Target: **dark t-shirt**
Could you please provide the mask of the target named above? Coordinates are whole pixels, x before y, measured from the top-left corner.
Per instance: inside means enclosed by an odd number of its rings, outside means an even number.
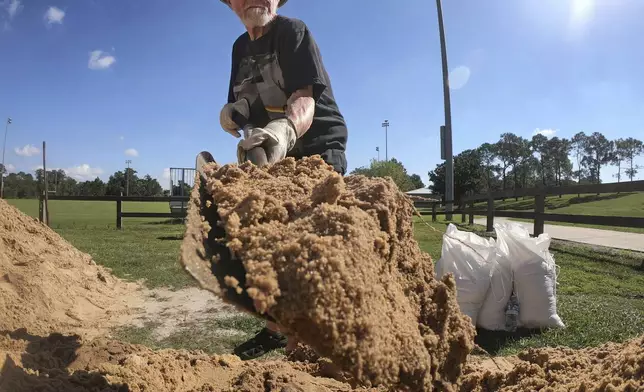
[[[298,157],[319,154],[340,173],[344,174],[347,167],[345,153],[347,138],[347,129],[345,121],[339,110],[333,94],[329,77],[323,64],[319,48],[307,27],[301,20],[278,15],[267,33],[255,41],[251,40],[247,32],[243,34],[233,44],[231,77],[228,98],[228,102],[235,102],[242,98],[248,99],[251,107],[250,123],[257,127],[262,127],[272,120],[284,117],[288,98],[297,90],[312,85],[315,104],[314,118],[311,126],[288,155]]]

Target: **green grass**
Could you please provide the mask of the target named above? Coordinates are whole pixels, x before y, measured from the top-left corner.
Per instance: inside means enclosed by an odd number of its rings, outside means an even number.
[[[545,213],[551,213],[581,215],[610,216],[639,217],[644,217],[644,193],[622,193],[618,194],[591,194],[552,196],[545,198]],[[495,209],[511,211],[534,211],[534,197],[500,200],[495,201]],[[547,224],[578,227],[582,227],[638,233],[644,233],[644,228],[634,228],[560,222],[545,222]],[[474,205],[478,208],[487,209],[487,203],[483,202]],[[515,221],[532,222],[532,220],[526,219],[510,218]]]
[[[52,200],[48,202],[49,209],[50,227],[55,229],[64,228],[116,228],[116,202]],[[164,202],[123,202],[123,212],[170,212],[169,204]],[[7,199],[8,202],[34,218],[38,218],[38,200],[32,199]],[[132,225],[136,226],[142,223],[158,222],[158,219],[138,218],[123,218],[123,226]]]
[[[479,331],[477,342],[491,353],[511,354],[528,347],[559,346],[580,347],[595,346],[608,341],[618,342],[644,334],[644,271],[639,267],[644,259],[644,254],[577,245],[554,241],[551,249],[560,268],[558,291],[558,312],[567,326],[565,330],[547,330],[536,334],[524,332],[514,335]],[[51,218],[55,230],[80,249],[91,254],[97,262],[111,268],[116,275],[128,279],[146,279],[147,285],[153,287],[168,286],[176,289],[195,284],[180,266],[179,255],[183,225],[126,218],[124,230],[115,230],[113,221],[114,203],[90,202],[94,203],[54,201],[51,207]],[[152,336],[153,324],[140,328],[128,328],[117,331],[117,335],[127,341],[146,344],[152,347],[197,348],[214,353],[228,352],[233,346],[254,334],[261,325],[259,320],[244,314],[238,319],[211,320],[159,341]],[[442,216],[438,222],[431,222],[431,216],[414,217],[415,233],[420,247],[436,261],[441,257],[442,234],[447,226]],[[168,210],[165,203],[133,203],[126,208],[131,211]],[[37,201],[11,201],[32,216],[37,215]],[[222,329],[237,329],[243,333],[233,336],[220,336],[217,331]],[[483,230],[482,226],[474,226],[474,230]],[[460,216],[454,216],[455,222],[460,222]],[[577,207],[570,203],[567,208]],[[630,196],[620,196],[620,200]]]

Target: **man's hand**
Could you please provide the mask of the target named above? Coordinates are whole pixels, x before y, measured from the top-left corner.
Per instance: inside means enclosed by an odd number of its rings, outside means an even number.
[[[261,146],[265,151],[269,164],[273,164],[285,158],[287,153],[292,149],[295,144],[297,138],[295,128],[290,120],[286,118],[282,118],[270,122],[266,127],[260,128],[248,128],[244,130],[245,138],[238,143],[238,160],[241,164],[245,159],[245,152],[253,148]]]
[[[233,119],[233,113],[236,111],[242,116],[247,119],[249,118],[250,114],[250,108],[247,99],[241,99],[234,103],[225,104],[220,113],[220,124],[224,130],[237,138],[241,137],[239,131],[240,127]]]

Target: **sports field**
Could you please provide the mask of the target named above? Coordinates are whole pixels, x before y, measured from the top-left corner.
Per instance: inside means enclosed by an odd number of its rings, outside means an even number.
[[[596,345],[609,341],[618,342],[644,334],[644,272],[640,267],[644,258],[642,254],[558,243],[554,242],[551,249],[560,268],[558,279],[558,312],[567,326],[566,330],[554,330],[537,333],[522,332],[514,335],[480,331],[478,343],[492,353],[507,354],[529,347],[565,345],[576,348]],[[79,249],[92,255],[97,262],[111,268],[116,275],[126,279],[144,279],[149,287],[170,287],[175,290],[193,286],[194,282],[182,269],[179,263],[179,251],[183,230],[182,223],[167,220],[124,218],[122,231],[115,228],[115,202],[50,201],[50,219],[53,228]],[[157,342],[151,337],[149,328],[132,328],[119,332],[121,337],[135,343],[143,343],[149,346],[182,348],[202,347],[211,352],[224,352],[252,334],[262,324],[249,316],[228,320],[226,327],[237,328],[245,333],[230,339],[224,344],[213,343],[214,336],[208,334],[210,326],[206,324],[194,325],[191,333],[184,333]],[[441,254],[442,233],[447,225],[441,221],[427,225],[416,218],[415,233],[421,247],[437,261]],[[144,211],[169,212],[168,203],[124,203],[124,211]],[[37,200],[10,200],[9,202],[31,216],[38,217]]]

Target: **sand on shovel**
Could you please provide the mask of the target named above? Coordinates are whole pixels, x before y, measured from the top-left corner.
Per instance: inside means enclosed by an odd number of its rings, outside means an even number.
[[[210,164],[206,169],[206,188],[213,202],[199,196],[195,188],[189,214],[200,214],[202,219],[191,219],[182,248],[183,264],[204,287],[224,297],[232,292],[246,294],[252,299],[257,312],[270,314],[289,333],[312,347],[319,355],[328,358],[350,376],[355,385],[388,387],[398,390],[452,390],[473,345],[474,329],[468,319],[459,310],[455,295],[455,285],[451,276],[441,280],[435,279],[431,257],[420,250],[413,236],[412,218],[414,206],[390,179],[338,175],[318,156],[297,160],[288,158],[270,166],[259,168],[249,163],[238,165]],[[218,240],[226,244],[234,262],[242,264],[245,271],[230,273],[228,255],[214,252],[213,225],[220,225],[226,232]],[[213,216],[213,208],[221,219],[218,223],[210,221],[205,216]],[[203,246],[202,239],[210,236],[209,246]]]

